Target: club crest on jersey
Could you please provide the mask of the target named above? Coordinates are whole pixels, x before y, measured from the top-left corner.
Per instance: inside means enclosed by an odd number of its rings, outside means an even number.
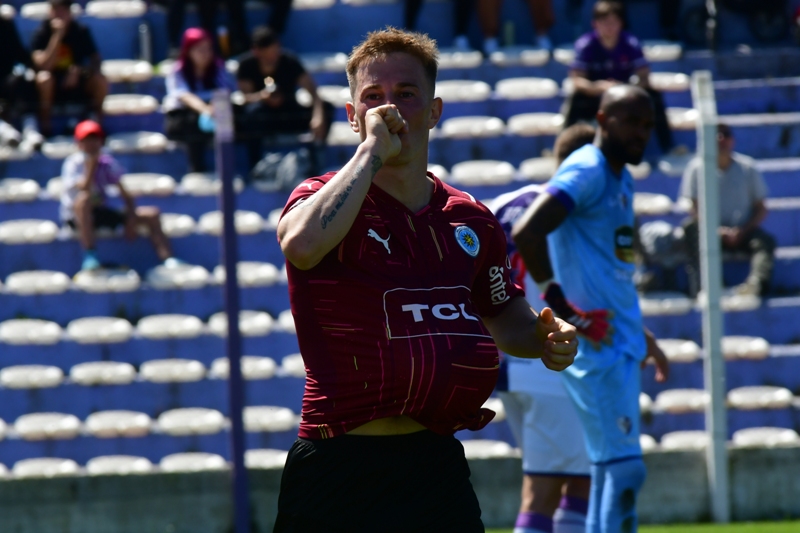
[[[478,255],[480,248],[480,243],[477,235],[472,229],[467,226],[459,226],[455,228],[455,234],[456,240],[462,249],[468,254],[474,258]]]

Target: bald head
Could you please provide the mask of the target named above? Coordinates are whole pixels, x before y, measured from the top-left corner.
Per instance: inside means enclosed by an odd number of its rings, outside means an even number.
[[[621,168],[627,163],[637,164],[641,161],[654,124],[654,108],[652,100],[646,91],[642,88],[630,85],[617,85],[610,88],[603,94],[597,116],[601,140],[601,149],[614,166]]]
[[[652,100],[645,90],[637,86],[620,84],[610,88],[603,93],[599,109],[607,115],[615,114],[619,109],[635,107],[645,104],[652,108]]]

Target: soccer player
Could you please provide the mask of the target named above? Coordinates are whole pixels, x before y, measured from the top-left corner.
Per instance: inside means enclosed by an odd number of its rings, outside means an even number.
[[[338,172],[307,180],[291,194],[278,226],[278,237],[287,261],[291,305],[307,375],[299,437],[289,453],[283,475],[275,531],[280,532],[483,532],[479,505],[471,485],[463,448],[453,434],[460,429],[482,429],[495,414],[481,407],[493,389],[498,375],[498,348],[518,357],[540,358],[549,369],[562,370],[572,362],[576,348],[576,330],[546,309],[537,317],[510,278],[505,238],[499,222],[486,207],[427,172],[429,130],[440,120],[443,102],[434,96],[438,53],[435,43],[425,35],[390,28],[372,33],[353,50],[346,67],[353,101],[346,105],[350,124],[362,139],[351,160]]]
[[[599,128],[594,143],[579,149],[566,159],[547,186],[513,228],[513,237],[518,250],[545,300],[558,315],[575,325],[590,342],[581,343],[575,363],[561,375],[582,423],[591,469],[592,482],[587,523],[587,532],[617,533],[637,530],[636,497],[646,475],[639,439],[640,364],[648,357],[656,362],[656,379],[662,382],[667,377],[668,365],[652,334],[644,328],[636,291],[632,279],[634,270],[633,235],[633,180],[625,165],[640,163],[654,123],[652,101],[642,88],[619,84],[608,89],[603,96],[597,118]]]
[[[509,425],[522,452],[523,464],[522,503],[513,533],[584,533],[589,496],[590,478],[590,465],[581,434],[580,421],[558,374],[548,369],[536,360],[507,357],[501,364],[501,375],[497,388],[504,405]],[[530,185],[500,196],[490,206],[500,222],[509,242],[508,251],[513,270],[512,280],[526,290],[526,297],[533,309],[541,309],[542,302],[515,246],[511,240],[511,228],[544,189],[539,185]],[[576,124],[564,130],[556,140],[554,151],[558,166],[576,149],[593,142],[596,128],[586,124]]]

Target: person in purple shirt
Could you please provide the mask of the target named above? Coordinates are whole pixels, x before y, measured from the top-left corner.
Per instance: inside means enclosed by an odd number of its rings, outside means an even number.
[[[623,30],[623,4],[614,1],[600,0],[594,4],[592,25],[593,31],[582,36],[575,43],[575,58],[570,71],[570,77],[573,83],[574,93],[565,101],[565,128],[580,121],[592,122],[597,114],[602,94],[608,89],[616,85],[630,83],[641,87],[646,90],[652,99],[655,111],[655,128],[659,144],[663,152],[669,152],[673,147],[673,141],[666,115],[664,103],[660,93],[652,88],[649,83],[650,68],[637,38]]]

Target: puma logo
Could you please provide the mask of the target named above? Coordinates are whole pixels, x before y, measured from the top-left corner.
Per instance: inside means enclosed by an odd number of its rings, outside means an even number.
[[[374,229],[369,229],[367,236],[372,238],[383,244],[389,254],[391,254],[391,251],[388,242],[391,236],[390,234],[385,240],[379,236]]]

